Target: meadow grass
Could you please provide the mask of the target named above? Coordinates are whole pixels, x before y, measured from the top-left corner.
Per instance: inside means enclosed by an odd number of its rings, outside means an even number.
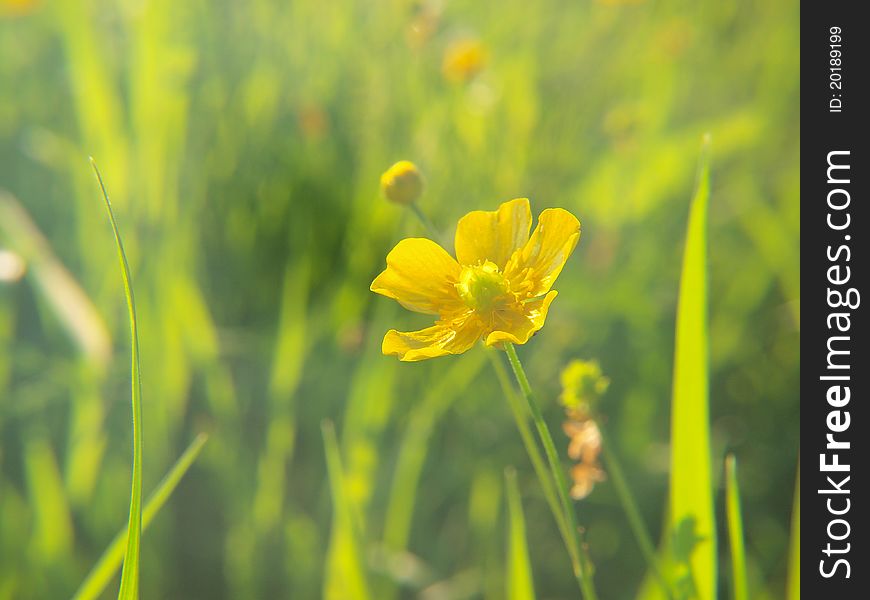
[[[139,558],[141,596],[198,598],[321,597],[347,572],[357,597],[498,598],[534,591],[538,597],[577,597],[567,540],[574,539],[551,474],[523,399],[479,348],[454,359],[402,366],[379,352],[387,328],[416,329],[425,322],[368,292],[389,248],[403,237],[430,235],[412,213],[378,198],[378,175],[398,159],[414,159],[427,179],[419,205],[448,251],[458,216],[527,195],[535,210],[562,205],[582,219],[584,236],[562,275],[546,327],[519,352],[565,474],[567,439],[559,434],[558,373],[574,357],[597,357],[613,382],[601,406],[607,448],[621,463],[589,496],[575,505],[601,599],[661,596],[638,530],[648,528],[669,585],[692,575],[700,598],[730,597],[735,585],[728,539],[727,480],[718,476],[726,452],[738,457],[748,594],[762,600],[798,594],[799,514],[795,484],[799,350],[798,12],[796,3],[780,0],[759,6],[708,2],[570,3],[422,2],[180,3],[158,0],[136,5],[92,0],[36,3],[23,14],[0,16],[0,189],[0,247],[22,256],[28,268],[22,280],[0,282],[0,598],[71,597],[96,568],[105,591],[117,589],[118,529],[131,512],[128,323],[111,248],[84,158],[94,155],[109,185],[136,289],[145,437],[140,489],[177,487],[169,501],[159,491],[141,506],[144,536]],[[470,37],[485,49],[477,72],[466,79],[443,74],[446,50]],[[687,218],[701,135],[712,132],[710,202],[704,215],[698,195]],[[626,516],[621,481],[635,501],[637,515]],[[671,555],[676,528],[689,560]],[[518,495],[502,479],[506,466],[515,468]],[[526,541],[518,537],[520,497]]]

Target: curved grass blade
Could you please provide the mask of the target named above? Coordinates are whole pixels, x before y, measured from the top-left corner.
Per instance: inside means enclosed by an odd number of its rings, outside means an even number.
[[[535,596],[532,573],[526,536],[526,529],[521,500],[517,482],[516,471],[512,468],[507,468],[505,472],[505,481],[508,509],[508,549],[506,579],[506,599],[511,600],[534,600]]]
[[[208,434],[200,433],[188,447],[164,477],[146,501],[142,514],[142,527],[144,531],[172,494],[180,481],[198,456],[208,438]],[[114,576],[124,557],[127,531],[121,531],[115,537],[74,595],[73,600],[92,600],[98,598]]]
[[[139,560],[142,523],[142,422],[141,389],[138,330],[131,274],[120,234],[106,189],[94,159],[90,157],[90,162],[100,186],[114,235],[121,269],[129,315],[131,334],[131,367],[132,391],[131,395],[133,442],[133,452],[131,498],[127,538],[127,546],[123,565],[119,596],[123,600],[137,600],[139,593]]]
[[[736,458],[732,455],[728,455],[725,462],[726,470],[726,509],[731,552],[733,596],[734,600],[748,600],[748,588],[742,514],[740,502],[740,495],[737,477],[737,469]]]
[[[676,330],[671,427],[671,464],[669,532],[680,540],[673,549],[681,561],[687,561],[691,580],[701,600],[716,598],[716,539],[709,420],[708,377],[707,273],[707,207],[709,195],[709,136],[705,136],[700,162],[696,189],[691,203],[679,291]]]

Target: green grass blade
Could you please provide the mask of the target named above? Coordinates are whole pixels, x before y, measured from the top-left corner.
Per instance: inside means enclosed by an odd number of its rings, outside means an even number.
[[[91,157],[90,161],[100,186],[114,235],[121,269],[129,314],[131,334],[131,368],[132,390],[131,397],[133,436],[133,451],[131,497],[126,549],[123,566],[119,595],[120,600],[137,600],[139,593],[139,560],[142,523],[142,422],[141,389],[138,330],[131,274],[121,237],[107,192],[95,162]]]
[[[791,519],[791,536],[788,561],[787,588],[787,600],[799,600],[800,596],[800,469],[798,465],[798,470],[794,494],[792,518]]]
[[[322,432],[324,441],[333,507],[332,529],[327,559],[324,587],[324,600],[367,600],[369,596],[365,565],[365,558],[360,544],[352,507],[346,491],[345,479],[337,440],[333,424],[327,421],[322,424]]]
[[[647,562],[649,571],[660,587],[663,597],[669,600],[673,599],[671,588],[662,568],[650,535],[647,530],[635,498],[628,485],[620,462],[613,449],[610,445],[610,437],[602,431],[605,465],[616,494],[619,498],[635,538]]]
[[[737,476],[737,469],[736,458],[730,454],[726,459],[726,509],[731,552],[733,596],[734,600],[748,600],[748,588],[742,514],[740,500],[740,494]]]
[[[526,536],[526,529],[521,500],[517,483],[516,472],[512,467],[505,470],[505,479],[508,510],[508,543],[506,581],[506,593],[505,597],[509,600],[534,600],[535,596],[532,572]]]
[[[146,529],[150,523],[172,494],[181,480],[198,456],[208,438],[207,434],[200,433],[193,441],[164,477],[146,501],[142,514],[142,529]],[[114,576],[124,557],[127,530],[118,533],[88,575],[75,594],[72,600],[91,600],[99,597]]]
[[[707,255],[707,207],[709,195],[709,137],[706,136],[699,167],[697,186],[691,203],[678,299],[671,424],[671,466],[669,531],[683,540],[682,548],[674,548],[678,555],[688,559],[689,571],[701,600],[716,598],[716,538],[711,458],[708,394]]]

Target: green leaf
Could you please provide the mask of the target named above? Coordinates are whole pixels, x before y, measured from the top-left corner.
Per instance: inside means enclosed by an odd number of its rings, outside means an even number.
[[[207,434],[200,433],[193,441],[164,477],[150,496],[146,502],[142,514],[142,527],[144,531],[172,494],[182,478],[198,456],[208,438]],[[123,559],[127,535],[127,531],[121,531],[112,541],[79,588],[72,600],[90,600],[98,598],[115,574]]]
[[[526,536],[526,529],[521,500],[516,478],[516,471],[512,468],[507,468],[505,472],[506,491],[508,508],[508,539],[506,581],[506,599],[511,600],[534,600],[535,596],[532,573]]]
[[[732,454],[726,457],[726,508],[731,554],[733,596],[734,600],[748,600],[748,590],[742,514],[740,502],[740,494],[737,477],[737,468],[736,459]]]
[[[333,423],[327,421],[322,424],[322,432],[324,441],[333,507],[332,529],[326,567],[324,586],[324,600],[366,600],[370,597],[365,568],[365,559],[361,546],[351,503],[347,493],[344,473]]]
[[[708,395],[707,252],[707,207],[709,195],[709,136],[705,136],[696,189],[691,203],[678,300],[673,384],[669,531],[673,532],[690,528],[695,543],[688,556],[689,576],[699,598],[705,600],[716,598],[716,538],[711,461]]]
[[[800,469],[798,465],[798,471],[795,485],[792,516],[791,521],[791,537],[788,561],[787,588],[787,600],[799,600],[800,596]]]
[[[95,161],[91,157],[90,161],[100,186],[112,228],[116,244],[130,320],[131,336],[131,371],[132,389],[131,398],[133,434],[132,486],[126,550],[124,560],[119,594],[119,598],[125,600],[137,600],[139,593],[139,560],[142,523],[142,419],[138,329],[131,275],[118,226],[115,219],[110,201]]]

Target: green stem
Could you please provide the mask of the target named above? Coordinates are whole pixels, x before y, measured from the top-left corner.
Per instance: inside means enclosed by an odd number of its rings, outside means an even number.
[[[409,204],[409,207],[422,224],[428,231],[432,236],[437,236],[436,229],[432,223],[422,210],[421,210],[416,202]]]
[[[514,347],[512,343],[505,343],[505,349],[518,383],[529,406],[540,439],[545,451],[560,499],[567,524],[572,533],[570,537],[577,551],[578,559],[575,569],[575,574],[584,597],[588,600],[598,600],[592,579],[591,565],[586,554],[583,550],[572,504],[568,494],[568,483],[557,453],[553,440],[539,407],[535,399],[524,370]]]
[[[647,561],[649,567],[660,585],[666,598],[672,600],[674,596],[660,566],[652,539],[647,530],[639,511],[638,506],[628,486],[620,463],[615,454],[609,446],[607,439],[602,432],[602,442],[606,467],[627,517],[631,528],[638,544]]]
[[[528,410],[516,394],[510,380],[509,375],[501,359],[493,350],[487,349],[486,352],[494,369],[506,400],[511,410],[524,445],[544,493],[544,495],[568,550],[574,570],[578,570],[579,556],[559,500],[555,484],[549,472],[528,423]]]

